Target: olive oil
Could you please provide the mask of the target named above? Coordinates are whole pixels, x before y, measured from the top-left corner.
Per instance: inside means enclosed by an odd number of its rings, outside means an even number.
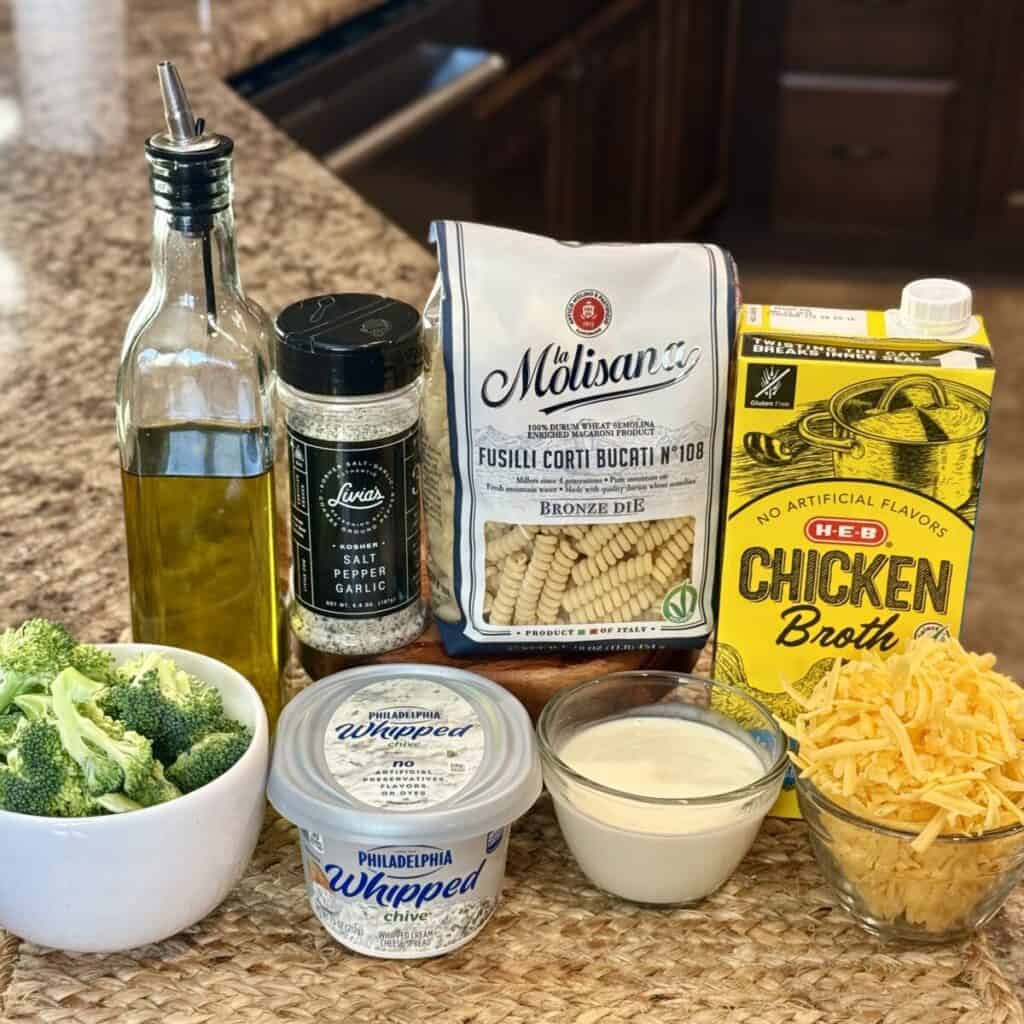
[[[272,725],[281,707],[280,674],[285,649],[279,591],[276,581],[273,488],[275,374],[270,341],[274,330],[265,312],[246,297],[239,279],[232,200],[232,139],[208,130],[194,114],[176,68],[166,61],[157,68],[167,127],[145,143],[153,202],[152,276],[149,289],[127,327],[117,381],[116,422],[122,474],[134,640],[179,646],[221,659],[247,677],[260,692]]]
[[[184,647],[225,661],[250,680],[260,693],[273,724],[280,707],[279,678],[283,653],[275,571],[273,480],[268,464],[269,434],[265,431],[188,424],[138,430],[133,462],[122,474],[130,578],[133,634],[135,640]]]

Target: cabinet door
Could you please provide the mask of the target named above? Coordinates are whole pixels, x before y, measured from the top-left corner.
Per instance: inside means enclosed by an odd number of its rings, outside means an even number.
[[[1017,240],[1024,225],[1024,66],[1019,53],[1021,35],[1024,31],[1024,8],[1009,5],[998,10],[994,21],[995,35],[991,90],[977,208],[977,232],[983,238]]]
[[[882,0],[790,0],[785,39],[784,65],[786,69],[853,74],[905,75],[933,76],[955,74],[959,63],[958,50],[962,37],[965,8],[972,7],[959,0]]]
[[[658,29],[658,70],[655,103],[656,122],[653,167],[652,235],[661,238],[684,237],[692,233],[725,199],[729,168],[730,127],[732,119],[739,0],[660,0]]]
[[[611,0],[567,38],[515,70],[478,103],[478,217],[491,222],[583,241],[669,239],[692,232],[724,198],[727,172],[728,124],[731,116],[737,0]]]
[[[956,86],[946,79],[896,79],[883,81],[859,76],[835,76],[793,72],[783,75],[781,110],[778,133],[775,204],[776,222],[782,226],[835,225],[864,232],[874,228],[909,229],[925,227],[939,219],[943,167],[943,146]]]
[[[571,169],[575,161],[569,137],[574,120],[575,96],[574,78],[579,75],[571,58],[542,69],[523,80],[513,76],[477,105],[475,194],[478,220],[492,224],[561,237],[570,237],[574,226],[569,217]]]
[[[574,219],[580,240],[593,241],[642,240],[650,236],[649,210],[654,129],[653,114],[657,3],[653,1],[625,8],[626,13],[581,42],[581,57],[586,71],[580,86],[580,115],[576,124],[575,143],[578,155],[576,174]]]

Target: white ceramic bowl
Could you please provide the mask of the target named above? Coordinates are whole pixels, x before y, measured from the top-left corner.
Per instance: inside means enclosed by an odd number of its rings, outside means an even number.
[[[267,718],[259,695],[241,674],[215,659],[181,649],[144,644],[102,644],[120,663],[144,651],[163,650],[182,668],[214,686],[222,693],[227,713],[253,730],[253,742],[240,760],[222,776],[195,792],[153,807],[116,815],[79,818],[40,817],[0,811],[0,926],[25,939],[41,945],[79,952],[115,952],[162,940],[194,924],[210,913],[239,881],[253,853],[263,819],[269,743]]]

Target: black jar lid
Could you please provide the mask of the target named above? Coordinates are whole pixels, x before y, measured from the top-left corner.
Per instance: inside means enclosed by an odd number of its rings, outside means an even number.
[[[395,390],[413,382],[422,369],[422,354],[419,335],[420,317],[415,308],[398,300],[373,294],[344,293],[315,296],[287,306],[276,318],[278,374],[285,383],[301,391],[320,395],[355,396]]]

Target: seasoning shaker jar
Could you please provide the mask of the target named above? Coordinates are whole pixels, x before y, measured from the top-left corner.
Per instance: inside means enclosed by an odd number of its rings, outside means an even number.
[[[286,307],[276,319],[280,407],[287,428],[291,491],[292,562],[289,617],[293,632],[305,646],[321,651],[356,657],[384,652],[409,644],[422,632],[426,616],[420,582],[419,411],[422,362],[419,314],[410,304],[373,294],[332,294],[308,298]]]

